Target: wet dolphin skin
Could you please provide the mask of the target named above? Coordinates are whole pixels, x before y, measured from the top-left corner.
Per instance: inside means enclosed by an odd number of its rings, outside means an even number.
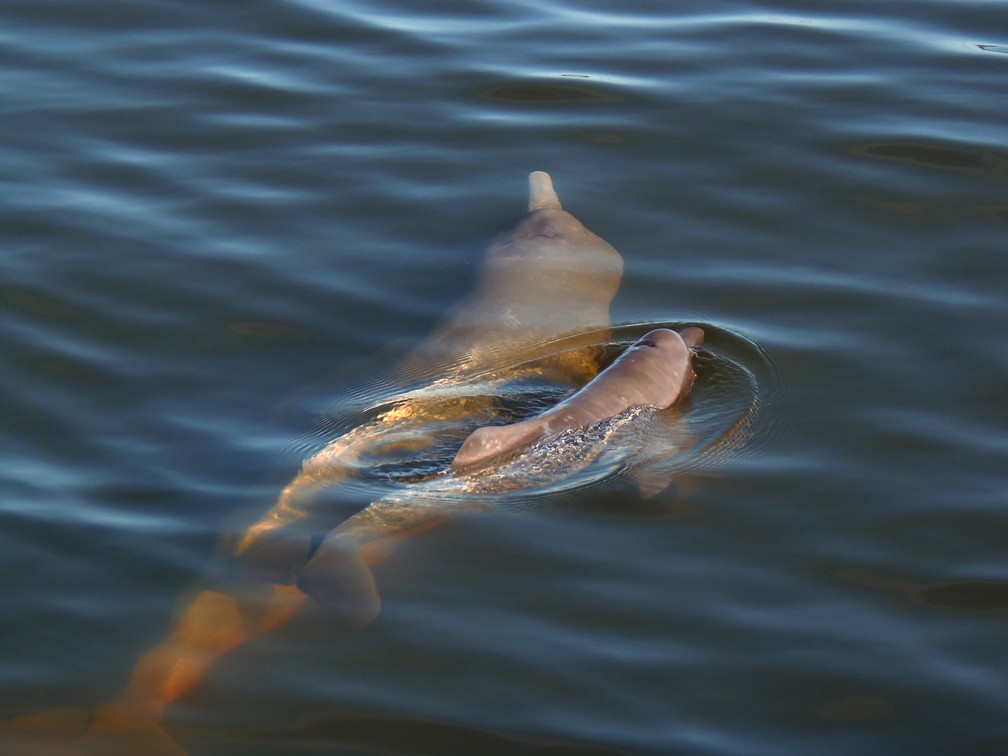
[[[537,441],[577,427],[586,427],[601,420],[612,417],[634,406],[645,406],[665,409],[681,399],[691,388],[694,377],[691,364],[692,349],[703,342],[703,331],[695,326],[678,333],[669,329],[657,329],[648,333],[632,345],[612,364],[573,396],[534,418],[509,425],[483,427],[476,430],[465,440],[451,464],[453,472],[461,474],[474,472],[510,458]]]

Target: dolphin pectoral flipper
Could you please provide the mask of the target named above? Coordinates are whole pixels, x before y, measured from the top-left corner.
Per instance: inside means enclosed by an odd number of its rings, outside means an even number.
[[[380,611],[381,602],[372,568],[384,562],[403,541],[444,524],[454,510],[438,502],[410,506],[392,499],[384,499],[370,505],[328,533],[307,563],[300,569],[297,581],[298,588],[317,603],[345,629],[359,630],[371,623]]]
[[[302,569],[297,582],[299,589],[312,598],[342,625],[350,629],[359,629],[368,625],[379,613],[381,603],[373,573],[363,559],[360,546],[356,541],[334,531],[327,536],[307,564]]]
[[[649,500],[654,498],[663,493],[671,487],[675,479],[674,474],[662,474],[658,475],[652,474],[648,471],[641,472],[634,469],[629,475],[630,479],[636,487],[641,498],[645,500]]]

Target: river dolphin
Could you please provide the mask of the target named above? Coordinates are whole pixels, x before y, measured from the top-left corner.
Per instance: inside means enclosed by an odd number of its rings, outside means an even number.
[[[656,329],[646,334],[625,351],[616,361],[575,394],[534,418],[506,425],[481,427],[467,437],[452,462],[451,469],[456,473],[471,473],[514,456],[535,442],[573,428],[585,428],[601,420],[613,417],[635,406],[665,409],[677,401],[689,391],[695,377],[691,366],[692,348],[703,342],[703,330],[696,327],[689,327],[680,333],[667,329]]]
[[[597,346],[610,324],[609,307],[622,279],[623,261],[619,253],[562,207],[547,172],[530,173],[528,212],[513,229],[499,236],[485,252],[477,286],[426,340],[408,356],[398,374],[434,375],[432,382],[403,396],[381,415],[341,436],[304,462],[301,470],[281,494],[276,505],[243,535],[234,550],[248,563],[266,570],[272,582],[292,582],[350,626],[364,626],[377,614],[379,603],[365,548],[414,532],[447,515],[445,500],[424,500],[422,496],[376,501],[335,528],[321,541],[291,526],[307,516],[313,496],[352,474],[359,460],[376,454],[388,455],[398,447],[411,450],[428,445],[445,426],[487,425],[496,415],[496,399],[486,393],[496,385],[530,375],[578,388],[599,374],[601,351]],[[584,346],[556,351],[556,340],[585,333]],[[465,392],[470,384],[479,390],[472,394]]]
[[[586,429],[623,414],[633,407],[664,409],[681,399],[691,389],[695,376],[692,369],[693,348],[703,343],[703,329],[691,326],[680,333],[667,329],[654,329],[629,347],[616,361],[575,394],[534,418],[506,425],[486,426],[474,430],[462,445],[451,464],[450,473],[455,479],[512,461],[535,444],[574,429]],[[372,542],[426,528],[461,508],[459,501],[466,494],[514,487],[514,476],[469,486],[465,480],[440,479],[434,487],[415,486],[409,495],[386,498],[374,503],[330,532],[298,574],[298,587],[347,626],[364,626],[379,612],[380,602],[373,574],[361,549]],[[568,459],[568,475],[591,460]],[[524,477],[526,487],[537,482]]]
[[[401,460],[450,440],[456,458],[438,457],[447,469],[435,482],[447,481],[463,494],[494,483],[492,466],[501,459],[548,447],[548,434],[612,416],[638,404],[664,408],[682,396],[692,379],[689,353],[704,337],[700,329],[656,330],[641,339],[607,370],[599,374],[610,323],[609,307],[623,275],[621,254],[563,209],[547,173],[530,174],[528,214],[487,248],[476,287],[435,331],[407,356],[395,375],[411,379],[394,400],[308,458],[272,508],[226,546],[242,567],[255,567],[264,586],[250,597],[245,587],[212,581],[184,604],[170,633],[138,659],[121,697],[90,713],[56,712],[24,718],[1,730],[21,752],[49,753],[71,736],[85,753],[185,753],[160,726],[165,709],[197,685],[220,657],[287,622],[311,596],[349,628],[362,628],[376,616],[380,603],[371,568],[382,561],[401,539],[442,523],[466,499],[420,481],[377,500],[317,537],[310,526],[314,497],[378,461]],[[538,417],[501,427],[497,393],[528,379],[580,391]],[[489,458],[484,452],[485,439],[492,439]]]

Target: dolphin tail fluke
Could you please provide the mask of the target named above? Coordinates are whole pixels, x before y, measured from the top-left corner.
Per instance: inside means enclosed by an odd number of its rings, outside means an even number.
[[[529,174],[529,212],[545,209],[562,209],[561,204],[553,187],[552,180],[548,173],[541,171],[537,171]]]

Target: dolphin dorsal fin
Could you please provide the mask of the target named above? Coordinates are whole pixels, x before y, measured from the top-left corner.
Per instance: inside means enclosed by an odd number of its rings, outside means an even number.
[[[541,171],[537,171],[529,174],[529,201],[528,212],[545,209],[552,209],[559,210],[563,208],[553,187],[552,180],[548,173]]]

